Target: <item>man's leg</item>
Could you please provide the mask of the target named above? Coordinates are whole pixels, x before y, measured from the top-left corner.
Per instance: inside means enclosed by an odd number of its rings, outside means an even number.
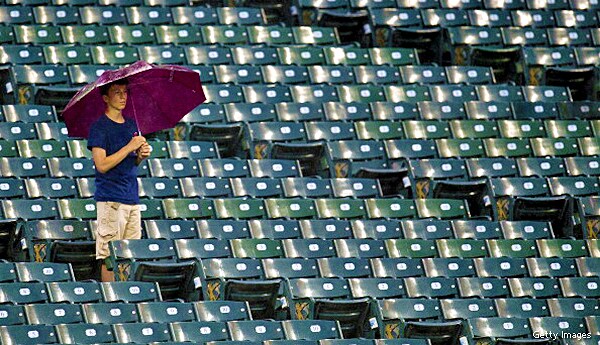
[[[126,217],[127,221],[124,227],[123,239],[141,239],[141,211],[139,205],[127,205],[128,212]]]
[[[114,273],[107,268],[105,260],[110,254],[108,245],[111,240],[118,238],[119,228],[118,212],[119,204],[111,202],[97,202],[97,216],[98,224],[96,236],[96,258],[101,261],[101,282],[110,282],[114,281]]]

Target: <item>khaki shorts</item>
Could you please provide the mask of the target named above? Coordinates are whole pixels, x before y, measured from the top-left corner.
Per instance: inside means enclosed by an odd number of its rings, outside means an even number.
[[[97,217],[98,223],[96,237],[96,258],[100,260],[110,256],[108,243],[113,240],[130,239],[137,239],[141,238],[141,213],[139,205],[129,205],[116,202],[97,202]]]

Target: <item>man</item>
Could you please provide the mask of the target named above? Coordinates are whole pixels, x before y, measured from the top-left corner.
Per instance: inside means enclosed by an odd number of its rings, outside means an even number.
[[[96,258],[101,261],[101,278],[103,282],[114,281],[114,274],[107,268],[105,260],[110,254],[108,245],[110,241],[122,239],[141,239],[141,216],[139,202],[137,176],[137,166],[146,158],[150,156],[150,147],[143,136],[139,135],[134,120],[124,118],[122,111],[127,106],[127,80],[119,80],[100,87],[103,100],[106,104],[105,113],[91,126],[88,141],[88,147],[92,152],[94,162],[96,170],[96,183],[95,199],[97,203],[97,217],[98,223],[96,237]]]

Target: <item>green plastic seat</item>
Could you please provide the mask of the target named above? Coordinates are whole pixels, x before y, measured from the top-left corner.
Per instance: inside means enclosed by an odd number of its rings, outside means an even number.
[[[324,278],[341,278],[343,279],[367,277],[370,275],[370,267],[367,259],[363,258],[352,257],[350,258],[335,257],[333,258],[323,258],[317,259],[318,268],[320,273],[320,276]]]
[[[123,46],[93,46],[91,49],[92,60],[94,64],[99,64],[120,65],[129,64],[133,63],[139,59],[139,57],[137,49],[133,47]]]
[[[111,44],[125,44],[130,43],[139,45],[146,44],[156,44],[156,36],[154,31],[152,28],[142,25],[116,25],[114,26],[110,26],[107,28]]]
[[[416,199],[415,203],[419,217],[422,218],[436,218],[440,219],[463,218],[468,217],[468,208],[463,200],[445,199]]]
[[[435,143],[433,140],[413,139],[397,139],[395,140],[388,140],[384,142],[385,146],[386,155],[388,159],[402,159],[427,158],[436,157],[437,155]]]
[[[232,54],[229,48],[214,46],[185,46],[184,51],[187,62],[192,65],[213,65],[228,64],[232,63]]]
[[[228,218],[240,219],[259,218],[263,218],[265,214],[265,207],[262,200],[237,198],[235,199],[218,199],[214,200],[214,207],[216,212],[217,218],[223,219]]]
[[[277,240],[267,239],[235,239],[230,241],[233,256],[237,258],[249,258],[260,259],[282,257],[283,253],[281,242]]]
[[[551,137],[556,138],[564,137],[571,138],[575,138],[592,136],[592,130],[589,122],[582,120],[546,120],[545,122],[546,130]]]
[[[137,309],[135,303],[127,303],[119,302],[107,303],[101,302],[99,303],[87,303],[82,305],[83,313],[86,322],[90,324],[111,324],[133,322],[138,322],[139,320]]]
[[[526,158],[519,158],[516,160],[519,172],[521,176],[542,177],[560,176],[565,175],[566,171],[564,162],[562,158],[549,158],[530,157]]]
[[[292,28],[294,43],[299,44],[326,45],[330,45],[339,44],[340,42],[337,32],[334,28],[327,27],[305,26],[298,26]]]
[[[427,258],[422,260],[428,277],[445,277],[452,278],[461,277],[474,276],[475,272],[472,260],[468,259],[452,258]]]
[[[501,257],[524,258],[537,256],[537,248],[535,242],[532,240],[510,239],[494,239],[492,240],[487,240],[487,247],[491,257]]]
[[[94,6],[84,6],[79,9],[80,13],[81,23],[84,24],[100,24],[105,25],[126,24],[126,18],[125,11],[123,7],[111,6],[104,6],[100,7]]]
[[[227,45],[246,44],[248,43],[248,35],[244,27],[230,26],[224,26],[202,26],[201,29],[204,44],[223,44]]]
[[[2,299],[3,303],[9,303],[19,305],[38,303],[46,303],[48,299],[46,287],[44,283],[34,282],[13,282],[9,283],[0,283],[0,291],[2,291]]]
[[[111,325],[99,324],[58,324],[56,328],[56,334],[60,342],[67,344],[71,344],[91,342],[114,342],[115,340]]]
[[[573,138],[532,138],[530,140],[533,153],[536,157],[543,157],[552,156],[557,157],[572,156],[577,155],[579,151],[578,148],[577,140]]]
[[[402,123],[405,135],[409,139],[433,139],[446,138],[450,136],[450,133],[448,123],[446,122],[431,120],[410,120],[404,121]]]
[[[343,102],[331,101],[323,103],[323,108],[326,119],[330,121],[350,121],[352,122],[362,120],[371,120],[371,110],[367,103],[357,102],[359,101],[351,102]],[[333,93],[338,94],[337,90]]]
[[[416,213],[415,205],[412,200],[394,199],[367,199],[365,203],[368,215],[370,219],[383,218],[399,219],[415,217]]]
[[[579,196],[596,195],[600,190],[597,178],[595,177],[583,177],[555,177],[549,178],[549,184],[552,195],[561,195],[568,194],[574,196]]]
[[[360,200],[344,199],[317,199],[315,202],[316,207],[319,218],[329,218],[346,219],[363,217],[366,215],[364,203]]]
[[[358,85],[354,86],[337,86],[338,94],[340,101],[348,103],[353,102],[368,102],[385,101],[386,97],[382,88],[378,86],[374,85]]]
[[[484,147],[487,157],[503,157],[512,158],[516,157],[529,156],[531,153],[531,147],[529,141],[525,139],[494,138],[487,138],[483,140]]]
[[[366,66],[357,66],[353,67],[354,72],[356,81],[361,84],[376,84],[381,85],[399,83],[401,75],[397,68],[393,66],[381,65],[368,65]]]
[[[431,101],[430,91],[428,87],[423,85],[416,85],[402,86],[388,85],[384,86],[384,90],[386,97],[387,101],[396,102],[412,102]]]
[[[558,278],[578,275],[578,273],[575,259],[569,258],[527,258],[527,266],[530,276],[537,277],[545,277]]]
[[[528,320],[527,318],[511,318],[489,317],[480,317],[467,320],[467,326],[471,333],[474,339],[485,341],[496,341],[497,338],[515,338],[527,336],[530,332]]]
[[[536,221],[501,221],[500,224],[505,239],[523,239],[530,240],[548,238],[552,236],[552,230],[550,224],[546,222]]]
[[[165,214],[168,219],[194,219],[212,217],[214,214],[214,209],[210,200],[186,199],[163,199],[162,201]]]
[[[347,66],[309,66],[307,67],[310,77],[310,81],[315,84],[321,84],[325,83],[330,84],[346,84],[354,82],[354,73],[351,67]]]
[[[346,47],[324,47],[323,51],[327,65],[344,65],[353,66],[370,65],[370,56],[369,52],[366,48]]]
[[[528,267],[524,258],[510,258],[506,257],[496,258],[485,257],[481,258],[473,259],[476,272],[478,277],[496,277],[500,278],[519,277],[527,276],[528,272]]]
[[[538,250],[539,250],[541,257],[562,257],[567,258],[580,257],[584,257],[588,255],[585,241],[581,240],[572,240],[550,239],[540,239],[536,241]]]
[[[16,82],[20,84],[59,84],[67,82],[68,78],[66,66],[52,65],[15,65],[13,68],[15,74]]]
[[[13,27],[16,43],[21,44],[35,44],[42,45],[62,43],[61,34],[60,30],[58,26],[40,25],[17,25]]]
[[[109,43],[108,29],[104,26],[88,25],[68,25],[64,26],[60,26],[60,31],[63,43],[70,44],[78,43],[91,45],[96,44],[104,44]]]
[[[171,8],[173,23],[177,25],[188,24],[194,25],[195,24],[199,25],[216,24],[218,23],[217,13],[215,8],[202,6],[177,6]]]
[[[307,83],[309,80],[309,70],[304,66],[287,65],[283,66],[277,66],[267,65],[265,66],[261,66],[260,70],[265,83],[270,84],[278,83],[283,84],[298,84]]]
[[[434,240],[408,239],[390,239],[385,241],[387,253],[390,258],[418,258],[437,257],[437,253]]]
[[[498,127],[502,137],[507,138],[527,138],[544,137],[546,133],[542,122],[533,120],[499,120],[498,123]]]
[[[370,58],[373,65],[379,65],[388,64],[397,66],[406,65],[413,65],[417,64],[417,55],[415,49],[405,48],[369,48],[369,54]]]
[[[23,45],[5,45],[0,48],[0,52],[2,52],[2,57],[0,61],[4,64],[20,64],[37,63],[41,63],[44,61],[43,56],[43,52],[41,47],[31,47]]]
[[[249,39],[251,44],[266,44],[270,45],[285,44],[289,44],[293,43],[293,38],[291,28],[278,26],[272,25],[274,26],[249,26],[245,29],[247,29]]]
[[[0,331],[0,336],[5,342],[16,343],[45,342],[43,343],[54,343],[58,342],[54,326],[49,325],[15,325],[11,326],[5,326]]]
[[[346,220],[331,219],[299,220],[301,230],[302,238],[308,239],[317,238],[332,240],[334,239],[351,238],[351,229],[350,222]]]
[[[335,239],[334,243],[339,257],[350,258],[372,258],[385,257],[386,254],[384,240],[366,239]],[[370,269],[368,275],[371,276]]]
[[[244,102],[244,98],[241,86],[233,85],[222,85],[218,84],[216,85],[203,85],[203,89],[205,93],[206,97],[206,102],[213,103],[221,104],[232,103],[239,103]]]
[[[453,137],[459,139],[463,139],[470,138],[474,139],[489,138],[498,137],[498,126],[495,122],[491,121],[475,120],[451,120],[450,123],[450,127]]]
[[[180,25],[176,26],[172,25],[156,25],[154,28],[154,36],[156,39],[156,43],[161,44],[173,44],[177,45],[200,44],[202,40],[200,29],[197,27],[189,25]],[[113,42],[117,44],[122,42]]]
[[[438,239],[436,242],[437,249],[440,257],[449,258],[455,257],[460,258],[468,258],[487,257],[487,252],[484,240],[458,239]]]
[[[265,199],[265,204],[269,218],[289,218],[293,219],[306,218],[313,218],[318,214],[313,200],[307,199]]]
[[[82,220],[89,219],[95,219],[97,215],[96,212],[96,203],[94,200],[86,199],[62,199],[58,201],[58,209],[61,219],[78,219]]]
[[[485,278],[465,277],[461,277],[457,279],[458,287],[462,298],[474,297],[485,298],[496,298],[506,296],[510,296],[506,279],[501,278],[483,277]]]
[[[484,156],[483,145],[481,140],[473,139],[439,139],[435,141],[438,151],[440,157],[445,158],[454,157],[463,158],[480,157]]]
[[[471,178],[488,177],[492,178],[501,177],[509,177],[517,175],[518,173],[517,167],[513,159],[503,158],[472,158],[466,160],[466,166],[468,173]]]
[[[403,130],[402,126],[400,122],[378,121],[362,121],[358,122],[355,122],[356,132],[359,139],[372,139],[376,140],[399,139],[403,138]]]
[[[490,120],[499,119],[512,118],[511,103],[504,101],[495,101],[473,101],[467,102],[465,108],[467,115],[469,119],[480,120]]]

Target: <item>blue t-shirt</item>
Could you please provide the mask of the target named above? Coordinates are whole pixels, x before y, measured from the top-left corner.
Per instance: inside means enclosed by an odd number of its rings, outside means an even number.
[[[95,200],[101,202],[119,202],[125,204],[134,205],[139,203],[137,176],[136,153],[130,153],[127,157],[114,167],[105,173],[100,173],[96,168],[95,181],[96,188],[95,195]],[[104,114],[91,126],[88,141],[88,149],[95,147],[105,149],[107,157],[115,153],[128,144],[137,131],[136,125],[134,121],[126,118],[124,123],[116,123]]]

